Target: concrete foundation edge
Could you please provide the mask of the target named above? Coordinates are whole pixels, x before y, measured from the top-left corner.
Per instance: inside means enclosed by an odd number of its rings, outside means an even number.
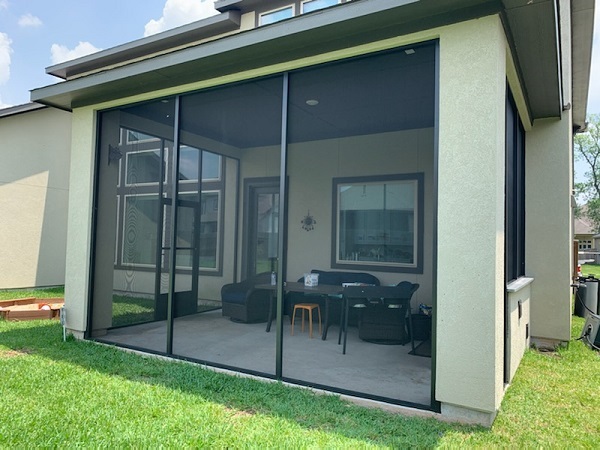
[[[491,427],[496,417],[497,411],[491,412],[475,410],[452,404],[442,403],[441,408],[441,414],[444,418],[444,420],[449,421],[470,424],[482,425],[486,427]]]

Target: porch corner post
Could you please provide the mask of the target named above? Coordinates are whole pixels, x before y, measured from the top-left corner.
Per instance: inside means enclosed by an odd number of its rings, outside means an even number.
[[[281,137],[279,199],[279,204],[280,218],[278,226],[278,256],[277,299],[276,332],[276,379],[282,379],[282,358],[283,320],[284,294],[283,285],[285,277],[285,257],[286,253],[285,244],[285,230],[287,226],[286,201],[285,202],[287,188],[286,184],[287,158],[287,134],[289,79],[289,73],[285,72],[283,76],[282,108],[281,125]]]
[[[178,201],[178,191],[179,159],[180,129],[179,125],[180,117],[180,96],[175,97],[174,126],[174,136],[171,178],[172,182],[171,197],[172,195],[171,218],[170,246],[169,271],[169,288],[167,296],[167,344],[166,353],[171,356],[173,352],[173,332],[174,318],[175,296],[176,255],[177,237]]]

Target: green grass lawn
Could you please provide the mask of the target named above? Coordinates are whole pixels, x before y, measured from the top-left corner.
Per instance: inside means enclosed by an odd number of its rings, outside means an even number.
[[[90,342],[62,339],[62,330],[56,321],[0,322],[0,447],[186,447],[322,448],[417,447],[508,447],[595,448],[600,441],[600,357],[577,340],[554,353],[531,350],[526,353],[513,383],[508,390],[496,421],[491,429],[400,416],[347,404],[335,396],[320,396],[303,389],[287,387],[279,383],[266,383],[212,372],[195,365],[140,356]],[[574,318],[572,335],[579,336],[584,320]]]
[[[597,278],[600,278],[600,265],[592,264],[585,264],[581,266],[581,271],[584,276],[587,276],[592,275]]]
[[[112,325],[114,327],[138,323],[142,323],[154,320],[154,299],[120,295],[113,295],[113,318]],[[39,289],[18,289],[0,290],[0,300],[4,300],[33,297],[40,298],[49,298],[64,297],[64,286]]]
[[[52,287],[40,289],[20,289],[16,290],[10,289],[4,290],[0,290],[0,300],[8,300],[20,298],[27,298],[31,297],[42,298],[51,298],[64,297],[64,286],[58,286],[56,287]]]

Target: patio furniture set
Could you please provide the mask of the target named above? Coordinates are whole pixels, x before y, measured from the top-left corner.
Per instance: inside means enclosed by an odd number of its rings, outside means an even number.
[[[309,336],[312,337],[312,322],[314,313],[318,314],[320,334],[323,340],[327,340],[328,328],[337,321],[339,325],[338,345],[343,341],[343,351],[345,355],[348,329],[349,325],[357,325],[360,339],[370,342],[385,344],[404,344],[411,342],[413,353],[415,348],[415,334],[413,328],[410,300],[415,291],[419,288],[418,284],[404,281],[395,286],[381,286],[377,277],[368,273],[344,272],[312,270],[311,274],[319,274],[319,280],[316,286],[305,285],[303,277],[296,282],[285,282],[283,286],[284,294],[284,314],[289,316],[292,326],[292,335],[296,316],[302,316],[302,330],[304,330],[305,311],[308,313],[309,329]],[[270,283],[270,273],[265,272],[238,283],[227,284],[221,289],[222,305],[222,314],[235,322],[249,323],[267,321],[266,331],[269,332],[276,313],[277,286]],[[321,333],[321,311],[324,312],[323,325]]]

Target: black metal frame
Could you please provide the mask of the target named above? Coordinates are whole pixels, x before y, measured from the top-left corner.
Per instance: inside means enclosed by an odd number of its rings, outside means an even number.
[[[505,244],[504,252],[505,262],[505,287],[511,281],[525,275],[525,131],[514,99],[508,81],[506,85],[505,138]],[[510,382],[510,309],[509,295],[505,288],[503,313],[504,331],[503,372],[503,380],[506,385]]]
[[[433,182],[434,186],[433,211],[434,217],[433,232],[433,315],[432,338],[431,398],[431,403],[426,405],[352,391],[331,386],[321,385],[283,376],[282,365],[283,345],[283,305],[284,295],[283,282],[286,278],[286,249],[287,235],[286,230],[288,221],[287,212],[287,134],[289,87],[289,71],[278,75],[283,77],[282,120],[281,129],[280,196],[280,224],[285,231],[279,234],[278,263],[279,273],[277,280],[276,364],[274,377],[269,374],[173,354],[173,341],[175,277],[170,277],[168,298],[167,337],[166,352],[155,351],[144,348],[119,344],[120,347],[135,349],[148,353],[168,356],[172,358],[199,363],[264,377],[327,390],[333,392],[404,406],[440,411],[440,403],[435,400],[436,333],[437,287],[437,227],[439,136],[439,40],[433,40],[422,44],[435,43],[435,69],[434,156]],[[181,97],[184,94],[175,96],[176,105],[174,123],[174,149],[176,153],[171,168],[175,181],[178,173],[179,135],[179,120]],[[96,210],[98,199],[98,178],[101,152],[97,151],[96,160],[94,191],[94,206],[92,220],[92,250],[97,245],[96,240],[97,219]],[[88,328],[84,336],[91,340],[92,320],[94,269],[93,251],[91,252],[90,289],[88,293]],[[176,231],[177,223],[177,208],[171,208],[171,229]],[[174,182],[172,188],[172,198],[178,198],[178,183]],[[176,258],[170,258],[170,273],[175,274]],[[176,248],[176,235],[172,230],[170,240],[171,247]],[[240,174],[238,166],[237,181],[237,192],[240,187]],[[237,268],[237,252],[234,261],[234,278]],[[238,227],[236,218],[236,249],[238,242]],[[115,344],[108,341],[96,338],[95,341]],[[101,131],[101,124],[98,120],[97,130]],[[369,57],[375,54],[367,54],[359,57]],[[99,147],[100,138],[98,136],[96,148]],[[236,201],[239,212],[239,194]],[[420,204],[420,215],[424,205]],[[424,189],[421,179],[420,190]],[[419,219],[421,228],[424,220]],[[422,254],[419,259],[422,266]],[[376,270],[370,266],[369,270]],[[391,51],[401,50],[397,48]]]

